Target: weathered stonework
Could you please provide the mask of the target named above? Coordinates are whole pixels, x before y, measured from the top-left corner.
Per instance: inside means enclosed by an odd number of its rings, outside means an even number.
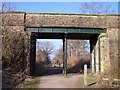
[[[26,26],[29,27],[80,27],[91,28],[89,27],[94,28],[104,28],[106,25],[106,17],[102,16],[96,16],[80,15],[71,15],[67,14],[69,15],[65,14],[67,15],[53,14],[40,14],[42,15],[38,14],[34,14],[34,13],[32,14],[28,13],[30,14],[26,14]]]
[[[2,25],[7,26],[24,26],[24,17],[25,13],[5,13],[3,14],[2,15]]]
[[[110,51],[108,51],[109,49],[108,44],[108,40],[107,36],[108,38],[107,33],[102,33],[100,36],[100,40],[101,44],[100,42],[101,54],[101,70],[102,72],[106,71],[108,70],[106,70],[108,66],[109,68],[110,64],[109,57],[107,53]],[[106,62],[106,63],[105,64],[105,62]]]
[[[28,42],[30,37],[31,33],[25,31],[26,29],[26,27],[65,27],[82,28],[101,28],[106,30],[107,31],[106,33],[102,33],[99,35],[100,39],[100,49],[101,67],[101,71],[105,73],[106,72],[107,72],[109,68],[113,68],[111,69],[112,71],[114,66],[115,67],[117,62],[118,63],[119,63],[120,57],[119,50],[120,52],[118,45],[120,45],[118,39],[119,41],[118,35],[119,37],[120,27],[120,22],[119,24],[120,19],[120,15],[91,15],[73,14],[60,14],[42,13],[17,13],[13,12],[15,13],[2,13],[2,25],[4,28],[7,27],[11,30],[9,31],[13,31],[13,29],[19,33],[21,33],[21,32],[25,34],[25,42],[29,43],[29,44],[24,45],[27,47],[25,48],[29,47],[29,46],[30,42]],[[93,47],[96,46],[95,50],[94,48],[92,51],[92,70],[94,73],[94,50],[96,51],[96,72],[98,72],[99,71],[98,66],[99,66],[98,57],[98,40]],[[25,51],[27,55],[26,59],[29,63],[29,60],[30,54],[26,52],[30,52],[30,49],[27,49]],[[19,28],[22,27],[22,28],[20,31]],[[27,68],[29,65],[28,63],[28,65]]]

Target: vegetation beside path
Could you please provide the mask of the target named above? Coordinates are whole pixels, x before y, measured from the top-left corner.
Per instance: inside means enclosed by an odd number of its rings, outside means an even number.
[[[29,90],[33,90],[38,87],[40,81],[40,77],[33,77],[30,82],[26,83],[23,87],[23,90],[27,90],[25,89]]]
[[[75,86],[78,88],[96,88],[97,86],[96,85],[97,81],[96,80],[96,76],[90,73],[90,74],[87,75],[87,85],[84,85],[84,75],[83,77],[79,77],[79,78]]]
[[[24,84],[26,85],[23,85],[24,90],[27,90],[25,89],[29,90],[33,90],[38,87],[40,80],[40,76],[45,75],[47,72],[48,74],[48,69],[44,67],[40,67],[39,65],[35,66],[37,67],[35,73],[32,77],[32,79],[28,82]]]

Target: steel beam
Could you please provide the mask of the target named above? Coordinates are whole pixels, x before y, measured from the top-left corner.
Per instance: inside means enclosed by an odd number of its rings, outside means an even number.
[[[63,72],[66,76],[67,72],[67,35],[65,35],[63,41]]]
[[[64,50],[65,46],[65,43],[64,45],[65,39],[63,37],[63,75],[65,72],[65,63],[64,56],[64,52],[65,48]]]
[[[96,45],[94,45],[94,73],[96,73]]]
[[[93,48],[92,41],[90,38],[89,42],[90,40],[90,69],[92,73],[92,52]]]
[[[36,62],[35,64],[36,54],[36,38],[31,36],[31,39],[30,44],[31,42],[30,51],[30,75],[32,76],[35,72],[35,68],[36,64],[35,66]]]
[[[98,57],[99,69],[99,74],[101,71],[101,63],[100,58],[101,60],[100,56],[101,58],[100,47],[100,37],[98,37]]]
[[[30,27],[32,28],[28,27],[27,26],[26,31],[32,32],[45,33],[84,33],[95,34],[104,33],[107,31],[103,29],[97,29],[99,28],[93,29],[95,28],[91,29],[93,28],[44,28],[46,27],[42,28],[44,27],[41,28],[37,27],[39,28],[34,28]]]

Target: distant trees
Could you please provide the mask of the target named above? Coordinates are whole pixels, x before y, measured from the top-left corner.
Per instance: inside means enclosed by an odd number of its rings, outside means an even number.
[[[86,2],[82,4],[80,8],[82,13],[85,14],[113,14],[115,12],[112,8],[111,10],[111,5],[110,4],[108,5],[103,4],[106,2]]]
[[[54,51],[54,47],[55,47],[51,42],[47,41],[46,42],[40,41],[42,42],[37,42],[37,44],[38,50],[45,51],[49,54],[50,54]]]
[[[89,48],[89,44],[88,41],[84,40],[68,40],[68,53],[69,57],[76,56],[80,56],[81,55],[85,56],[86,53],[89,52],[87,48]]]
[[[74,66],[80,63],[81,60],[85,61],[87,57],[87,61],[89,62],[88,56],[89,54],[89,41],[85,40],[68,40],[68,51],[67,49],[68,55],[67,53],[68,57],[68,65],[69,67]]]
[[[74,66],[79,63],[80,60],[87,60],[88,63],[89,61],[88,56],[89,58],[88,54],[89,56],[89,42],[85,40],[68,40],[67,43],[67,61],[68,67],[70,67]],[[60,47],[55,55],[54,62],[54,64],[58,66],[62,66],[63,64],[63,47]]]
[[[49,41],[43,42],[39,42],[41,41],[37,42],[37,53],[36,58],[38,63],[40,63],[49,64],[50,62],[50,56],[54,50],[54,45],[50,42]]]
[[[55,65],[62,66],[63,64],[63,47],[60,47],[57,51],[54,58],[53,59],[53,65]]]

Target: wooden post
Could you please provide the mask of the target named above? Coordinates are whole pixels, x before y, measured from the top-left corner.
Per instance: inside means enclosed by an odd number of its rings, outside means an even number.
[[[85,63],[84,68],[84,85],[87,85],[87,65]]]

